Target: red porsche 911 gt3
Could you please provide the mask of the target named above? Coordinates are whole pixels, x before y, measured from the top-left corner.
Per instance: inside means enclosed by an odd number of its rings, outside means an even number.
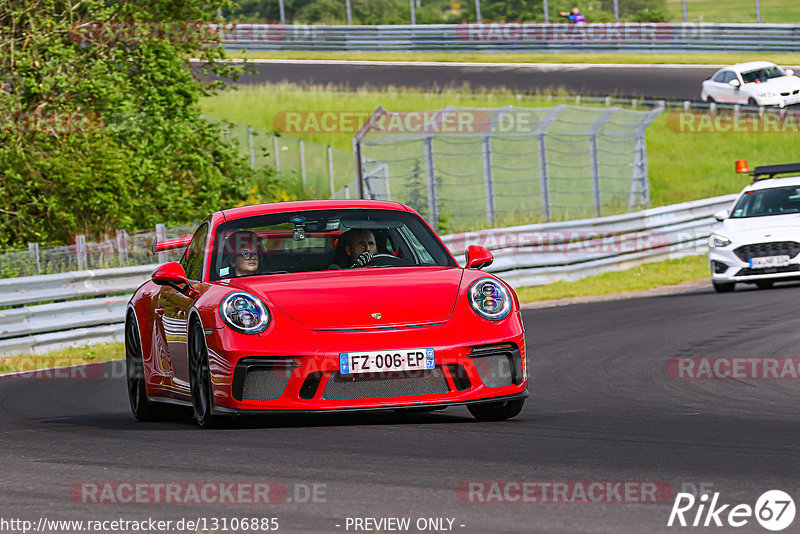
[[[228,415],[392,409],[438,409],[464,404],[478,420],[503,420],[519,415],[528,394],[524,332],[515,292],[501,280],[478,269],[493,262],[490,251],[475,245],[466,250],[466,267],[462,269],[428,224],[411,208],[391,201],[295,201],[237,208],[212,213],[191,237],[156,243],[155,250],[187,247],[180,262],[162,264],[134,294],[127,308],[125,336],[128,392],[133,413],[138,420],[152,420],[162,415],[164,403],[190,405],[200,426],[212,426]]]

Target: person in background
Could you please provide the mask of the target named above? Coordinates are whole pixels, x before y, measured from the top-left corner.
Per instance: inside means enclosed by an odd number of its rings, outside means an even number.
[[[586,20],[583,14],[581,14],[579,8],[574,7],[571,12],[561,12],[560,15],[567,18],[574,24],[586,24]]]

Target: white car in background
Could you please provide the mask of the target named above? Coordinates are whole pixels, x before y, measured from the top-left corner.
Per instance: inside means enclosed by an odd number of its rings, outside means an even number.
[[[784,70],[773,63],[762,61],[753,61],[722,68],[710,78],[702,82],[701,97],[703,101],[709,102],[741,104],[756,106],[777,106],[782,107],[800,103],[800,78],[794,76],[793,71],[788,69]]]
[[[754,177],[754,182],[743,189],[734,204],[731,212],[724,210],[713,215],[720,222],[709,237],[709,257],[713,287],[718,292],[734,291],[736,283],[753,283],[763,289],[771,287],[776,280],[800,279],[800,163],[760,166],[751,173]],[[744,168],[737,172],[747,172],[746,163],[742,161]]]

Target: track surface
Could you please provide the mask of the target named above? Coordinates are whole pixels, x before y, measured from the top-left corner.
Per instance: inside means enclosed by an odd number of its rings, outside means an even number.
[[[757,496],[768,489],[781,489],[800,499],[800,400],[798,380],[673,380],[664,373],[667,359],[679,356],[798,356],[797,300],[800,286],[792,285],[765,291],[747,290],[717,296],[709,288],[678,295],[525,310],[532,395],[518,419],[501,423],[475,423],[463,407],[430,414],[294,417],[253,421],[222,430],[203,431],[186,422],[136,423],[129,412],[123,378],[42,380],[0,379],[0,482],[2,518],[122,519],[273,516],[280,519],[280,532],[345,532],[345,517],[453,517],[455,532],[671,532],[687,530],[665,527],[672,504],[480,504],[459,502],[454,489],[464,481],[556,481],[560,480],[665,481],[678,491],[683,484],[711,484],[723,503],[755,503]],[[282,483],[292,496],[296,484],[324,484],[324,502],[265,505],[219,505],[75,504],[69,497],[70,486],[84,481],[107,482],[245,481]],[[753,521],[736,532],[766,532]]]
[[[251,66],[257,73],[241,77],[238,83],[243,85],[273,83],[285,81],[297,84],[332,84],[353,89],[366,85],[380,87],[388,85],[428,89],[468,85],[474,88],[493,88],[504,87],[511,90],[529,93],[562,89],[575,94],[612,95],[674,99],[699,100],[701,83],[716,71],[716,67],[615,66],[585,65],[491,66],[476,64],[465,66],[442,64],[435,66],[388,65],[382,64],[338,64],[284,61],[269,63],[258,63]]]

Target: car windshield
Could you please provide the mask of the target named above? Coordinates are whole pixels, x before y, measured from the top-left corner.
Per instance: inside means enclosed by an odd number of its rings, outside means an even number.
[[[731,218],[743,218],[767,216],[796,213],[800,213],[800,187],[794,186],[789,186],[751,191],[744,194],[739,200],[734,208]]]
[[[384,268],[426,266],[457,266],[439,239],[417,215],[405,211],[365,209],[343,209],[288,212],[255,216],[233,220],[220,225],[215,235],[211,279],[216,280],[233,277],[347,269],[355,267],[372,268]],[[367,250],[371,255],[362,255]]]
[[[786,75],[778,66],[770,66],[742,73],[742,78],[745,83],[764,82],[774,78],[778,78]]]

